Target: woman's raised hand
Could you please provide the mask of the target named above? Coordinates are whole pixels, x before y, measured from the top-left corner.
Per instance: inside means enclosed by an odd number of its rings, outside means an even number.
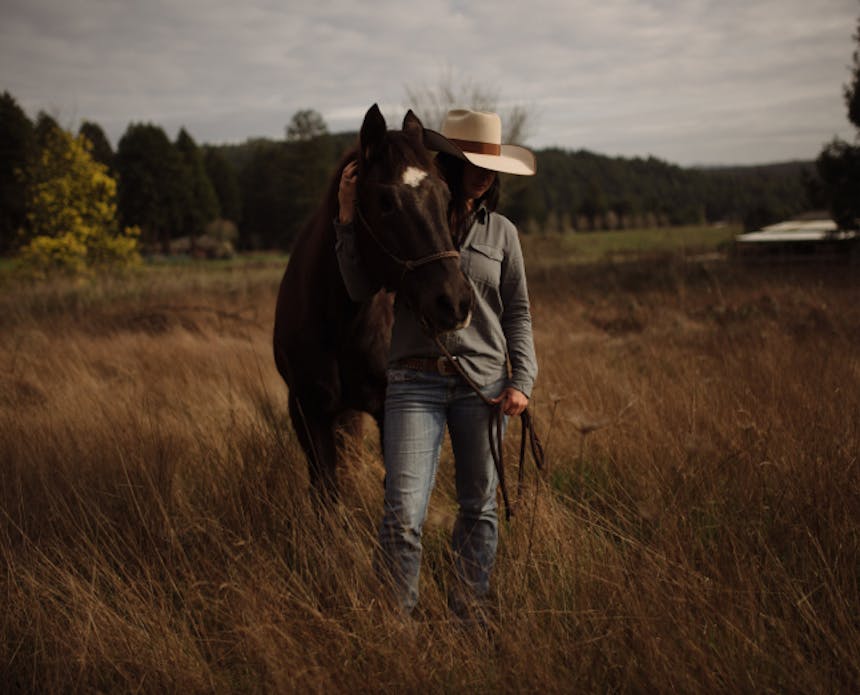
[[[338,220],[341,224],[348,224],[353,221],[356,195],[357,171],[357,161],[352,161],[346,165],[341,176],[338,192],[338,203],[339,207]]]

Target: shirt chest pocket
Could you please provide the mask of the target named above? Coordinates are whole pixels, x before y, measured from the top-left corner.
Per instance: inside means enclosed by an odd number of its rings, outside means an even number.
[[[504,256],[503,251],[493,246],[477,243],[470,243],[468,247],[468,268],[467,273],[472,280],[498,288],[500,284],[502,263]]]

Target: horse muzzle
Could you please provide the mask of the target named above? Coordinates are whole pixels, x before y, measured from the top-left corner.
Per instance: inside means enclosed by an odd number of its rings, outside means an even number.
[[[425,294],[418,299],[418,313],[423,324],[431,336],[435,336],[448,332],[465,328],[470,324],[474,303],[474,296],[471,286],[461,274],[458,282],[446,283],[434,293]]]

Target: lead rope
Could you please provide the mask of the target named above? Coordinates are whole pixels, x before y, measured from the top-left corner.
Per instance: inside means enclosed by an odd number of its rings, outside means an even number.
[[[481,392],[480,388],[468,375],[443,344],[437,335],[434,339],[439,348],[448,361],[484,403],[491,408],[491,415],[488,426],[489,445],[498,477],[504,503],[506,521],[510,521],[516,510],[516,506],[522,497],[524,480],[526,449],[526,439],[528,438],[530,448],[535,465],[539,471],[543,471],[545,462],[543,446],[535,430],[530,412],[526,409],[520,414],[521,422],[521,432],[517,487],[517,499],[511,502],[507,488],[503,456],[502,436],[503,416],[501,404],[494,403]]]

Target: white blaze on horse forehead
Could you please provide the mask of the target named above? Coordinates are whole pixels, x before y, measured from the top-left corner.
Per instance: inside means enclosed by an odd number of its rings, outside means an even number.
[[[428,176],[427,172],[417,167],[410,166],[405,169],[402,178],[402,183],[414,188],[418,187],[423,180]]]

